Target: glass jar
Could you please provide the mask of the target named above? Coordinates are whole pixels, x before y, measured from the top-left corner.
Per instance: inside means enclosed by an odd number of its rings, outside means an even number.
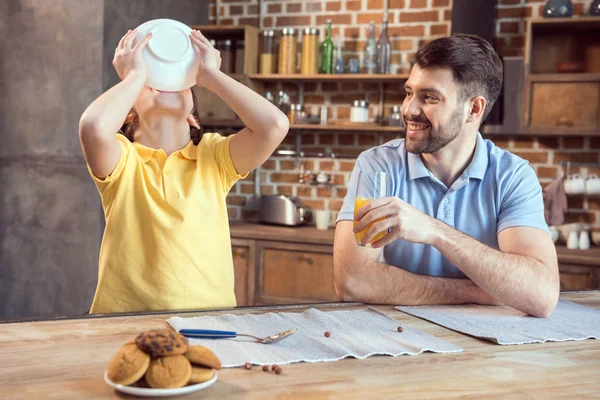
[[[272,74],[276,72],[276,54],[275,35],[273,30],[266,30],[263,31],[261,47],[260,62],[260,74]]]
[[[279,49],[278,72],[280,74],[294,74],[296,65],[296,51],[297,46],[296,41],[296,30],[293,28],[283,28],[281,35]]]
[[[402,127],[403,125],[402,110],[401,106],[397,105],[395,105],[391,107],[390,111],[390,115],[388,121],[389,126],[398,127]]]
[[[222,40],[217,43],[219,47],[217,47],[220,52],[221,60],[221,71],[225,73],[232,73],[233,71],[234,56],[232,46],[232,41],[228,39],[226,40]]]
[[[355,100],[352,105],[350,115],[350,121],[358,123],[364,123],[369,121],[369,103],[365,100]]]
[[[244,66],[245,60],[245,40],[237,40],[235,43],[235,47],[234,68],[234,72],[237,74],[243,74],[245,70]]]
[[[302,104],[291,104],[290,109],[288,113],[288,117],[290,124],[298,123],[296,122],[303,117],[304,112],[304,108]]]
[[[308,74],[310,75],[319,73],[317,67],[318,59],[319,37],[319,30],[315,28],[306,28],[303,30],[302,45],[302,61],[300,70],[301,74]]]

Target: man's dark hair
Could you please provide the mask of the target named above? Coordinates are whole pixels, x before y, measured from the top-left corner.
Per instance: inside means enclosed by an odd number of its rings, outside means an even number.
[[[416,55],[416,64],[421,68],[449,68],[453,73],[454,78],[460,87],[459,101],[464,101],[472,97],[480,95],[486,99],[487,103],[482,118],[482,122],[488,116],[501,90],[503,75],[503,65],[501,59],[491,45],[485,40],[479,36],[464,34],[452,34],[454,35],[433,40],[421,48]]]

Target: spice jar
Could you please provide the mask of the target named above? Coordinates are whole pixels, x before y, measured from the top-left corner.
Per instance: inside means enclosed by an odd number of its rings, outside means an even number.
[[[303,116],[303,112],[304,108],[302,104],[291,104],[290,109],[288,113],[288,118],[290,123],[292,124],[296,123],[298,119]]]
[[[245,40],[239,40],[235,42],[235,45],[234,70],[236,74],[243,74],[244,72],[245,47]]]
[[[295,73],[296,61],[296,36],[295,38],[296,30],[293,28],[284,28],[281,35],[279,51],[278,74],[291,74]]]
[[[369,103],[365,100],[355,100],[351,108],[350,117],[351,122],[363,123],[369,121],[369,107],[368,109]]]
[[[274,34],[274,30],[267,30],[263,32],[260,59],[260,74],[272,74],[276,72],[276,50]]]
[[[317,64],[318,62],[319,34],[319,30],[315,28],[306,28],[303,30],[302,45],[302,51],[301,74],[318,74]]]
[[[221,71],[225,73],[233,73],[233,66],[234,58],[233,56],[232,41],[228,39],[217,42],[220,53],[221,59]]]

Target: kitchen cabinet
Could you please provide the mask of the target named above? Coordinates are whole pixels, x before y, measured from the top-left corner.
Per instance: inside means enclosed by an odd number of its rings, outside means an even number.
[[[232,250],[235,279],[235,293],[238,306],[249,306],[254,304],[255,269],[255,248],[254,241],[232,238]]]
[[[560,291],[585,290],[600,289],[600,267],[594,267],[578,265],[560,264],[559,268],[560,272]]]

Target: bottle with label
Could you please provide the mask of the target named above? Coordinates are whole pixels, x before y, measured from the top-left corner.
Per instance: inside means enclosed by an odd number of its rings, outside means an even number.
[[[376,67],[377,45],[377,40],[375,34],[375,22],[371,21],[369,25],[369,31],[367,41],[366,41],[363,53],[363,72],[367,74],[372,74],[376,73]]]
[[[321,49],[321,67],[320,72],[326,74],[333,74],[334,63],[333,59],[334,45],[331,39],[331,20],[327,20],[326,38],[322,44]]]
[[[387,16],[385,16],[382,23],[382,27],[379,39],[378,40],[376,48],[376,62],[377,64],[376,69],[377,73],[382,74],[390,74],[391,44],[388,35],[388,23]]]

